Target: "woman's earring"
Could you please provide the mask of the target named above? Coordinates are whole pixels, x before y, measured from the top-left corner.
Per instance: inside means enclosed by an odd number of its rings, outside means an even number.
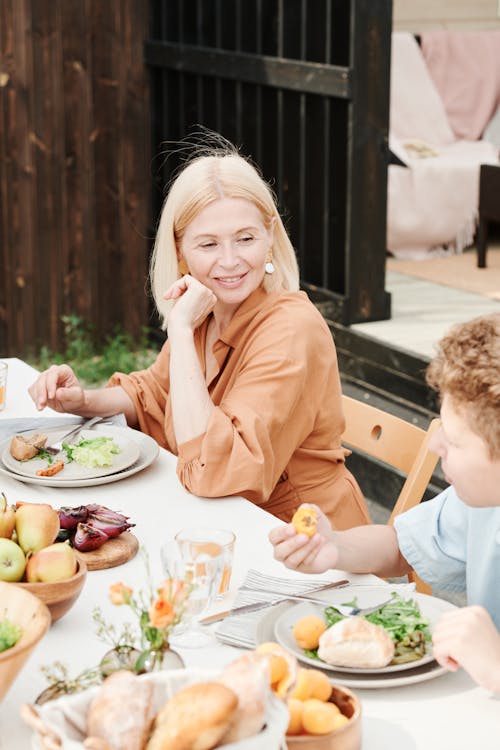
[[[266,262],[265,267],[265,273],[269,274],[273,274],[275,272],[275,268],[273,263],[272,260],[272,252],[269,252]]]
[[[184,258],[181,258],[178,262],[178,271],[181,276],[183,276],[189,274],[189,268]]]

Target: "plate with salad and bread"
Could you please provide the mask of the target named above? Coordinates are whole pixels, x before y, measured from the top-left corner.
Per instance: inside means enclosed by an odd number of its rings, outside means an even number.
[[[320,598],[325,598],[325,606],[305,602],[284,607],[267,627],[272,627],[274,638],[303,663],[321,669],[336,679],[355,687],[389,686],[428,679],[446,671],[435,662],[432,652],[431,636],[434,625],[444,612],[454,608],[452,604],[438,598],[413,592],[403,594],[395,590],[391,600],[387,603],[390,586],[382,583],[379,587],[358,585],[328,592]],[[344,617],[335,608],[335,604],[369,607],[378,602],[387,602],[371,614]]]

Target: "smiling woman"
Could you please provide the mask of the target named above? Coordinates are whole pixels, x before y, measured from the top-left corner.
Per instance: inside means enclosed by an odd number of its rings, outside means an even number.
[[[194,154],[173,182],[162,210],[151,266],[151,280],[155,301],[169,336],[155,363],[148,369],[128,375],[116,372],[104,390],[84,391],[68,366],[48,369],[30,389],[36,404],[87,415],[125,412],[128,423],[153,436],[159,444],[178,455],[177,473],[182,484],[194,494],[209,497],[241,495],[288,521],[302,501],[318,504],[339,529],[370,521],[358,484],[345,467],[345,454],[340,439],[344,428],[339,377],[334,343],[326,323],[304,293],[299,291],[299,276],[295,254],[278,211],[272,191],[254,166],[216,133]]]

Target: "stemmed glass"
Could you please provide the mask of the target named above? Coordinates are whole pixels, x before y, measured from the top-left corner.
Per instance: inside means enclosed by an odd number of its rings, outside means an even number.
[[[186,607],[186,612],[180,627],[176,628],[172,634],[170,641],[174,647],[187,648],[198,648],[208,645],[213,639],[211,633],[203,629],[199,621],[201,616],[206,610],[217,593],[221,578],[223,562],[222,554],[212,556],[205,553],[201,553],[194,543],[180,532],[174,540],[162,546],[160,551],[164,573],[170,577],[184,580],[190,585],[191,589]]]

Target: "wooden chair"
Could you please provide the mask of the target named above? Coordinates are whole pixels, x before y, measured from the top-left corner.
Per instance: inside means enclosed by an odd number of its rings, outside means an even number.
[[[346,422],[346,427],[342,440],[347,446],[374,458],[406,474],[406,480],[397,499],[388,522],[391,525],[397,515],[419,504],[426,489],[438,460],[438,455],[428,449],[429,440],[440,424],[439,418],[432,420],[427,430],[421,428],[369,404],[343,395],[343,405]],[[430,587],[413,572],[408,575],[408,580],[416,582],[417,590],[423,593],[431,593]]]

